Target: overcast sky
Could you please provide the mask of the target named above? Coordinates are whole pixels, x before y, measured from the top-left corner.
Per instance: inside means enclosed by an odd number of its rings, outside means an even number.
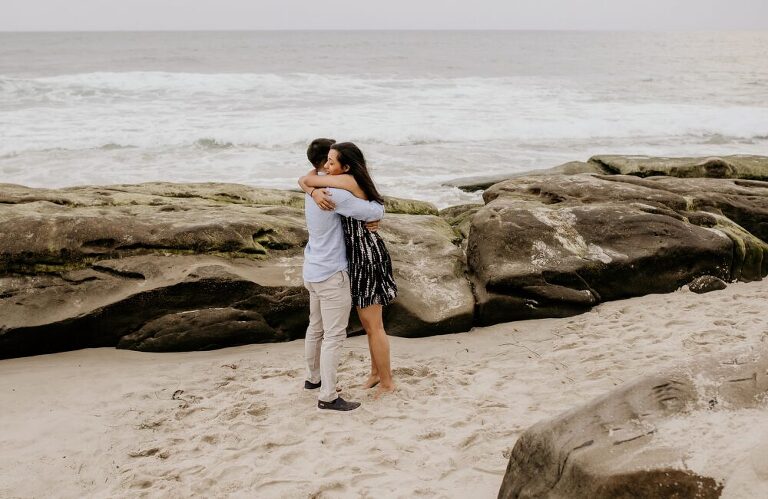
[[[0,31],[138,30],[323,29],[572,29],[631,30],[768,29],[768,0],[410,0],[76,0],[2,0]]]

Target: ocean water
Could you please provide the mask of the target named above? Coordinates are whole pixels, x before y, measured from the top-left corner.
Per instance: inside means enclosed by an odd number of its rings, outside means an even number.
[[[598,154],[705,155],[724,154],[768,154],[768,32],[634,33],[588,32],[355,32],[0,33],[0,182],[49,187],[162,180],[188,182],[221,181],[279,188],[295,188],[296,178],[310,168],[304,155],[307,143],[316,136],[355,141],[367,155],[375,179],[384,194],[428,200],[441,207],[478,200],[478,196],[440,185],[453,178],[544,168]]]

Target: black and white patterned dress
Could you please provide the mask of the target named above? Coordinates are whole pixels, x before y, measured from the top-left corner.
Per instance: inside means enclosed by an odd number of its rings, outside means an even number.
[[[342,216],[342,221],[349,268],[349,272],[353,304],[357,307],[364,308],[374,304],[387,305],[396,297],[397,289],[393,276],[391,259],[383,239],[377,233],[367,230],[364,221]]]

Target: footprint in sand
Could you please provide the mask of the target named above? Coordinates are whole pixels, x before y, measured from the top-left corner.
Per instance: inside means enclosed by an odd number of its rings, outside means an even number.
[[[215,435],[206,435],[202,437],[201,436],[200,440],[205,443],[211,445],[215,445],[219,440],[217,436]]]
[[[323,497],[337,495],[334,493],[339,493],[347,487],[341,482],[331,482],[323,485],[316,489],[308,495],[308,499],[319,499]],[[332,494],[325,494],[330,493]]]
[[[689,348],[697,346],[714,345],[723,345],[740,342],[745,338],[743,334],[731,334],[719,329],[712,329],[691,334],[687,338],[683,339],[682,343],[684,347]]]
[[[216,416],[217,419],[222,419],[226,421],[230,421],[238,417],[244,410],[244,403],[240,403],[226,408],[218,412]]]
[[[494,401],[490,400],[486,400],[481,403],[481,407],[485,409],[488,408],[488,409],[493,408],[506,408],[510,407],[506,404],[502,402]]]
[[[129,457],[133,458],[148,457],[155,456],[161,459],[166,459],[169,457],[170,453],[157,447],[147,449],[128,453]]]
[[[684,325],[689,323],[688,321],[678,320],[680,319],[675,319],[664,324],[664,327],[668,327]]]
[[[581,362],[593,362],[597,361],[602,360],[606,357],[605,353],[598,353],[581,359]]]
[[[225,376],[222,380],[215,384],[215,388],[222,388],[228,385],[232,382],[238,379],[234,376],[229,375],[231,376]]]
[[[305,453],[300,451],[291,450],[282,454],[278,459],[279,462],[284,465],[290,465],[300,459],[305,457]]]
[[[434,489],[428,488],[420,488],[413,491],[415,495],[431,497],[435,497],[438,495]]]
[[[427,378],[435,378],[437,375],[431,371],[429,367],[425,366],[418,367],[420,368],[402,367],[393,369],[392,373],[398,380],[408,384],[416,384]]]
[[[465,449],[471,446],[477,441],[480,436],[480,432],[473,432],[473,433],[463,439],[459,444],[460,447]]]
[[[151,488],[154,484],[154,482],[150,480],[146,479],[139,479],[131,482],[129,485],[131,488],[146,489]]]
[[[173,418],[177,421],[181,421],[192,417],[196,415],[201,416],[207,413],[213,409],[207,406],[206,407],[198,405],[197,406],[189,407],[185,405],[181,407],[173,413]]]
[[[148,420],[143,422],[137,426],[137,429],[144,430],[155,430],[160,427],[164,422],[163,418],[159,420]]]
[[[245,413],[253,417],[265,417],[269,410],[268,405],[261,403],[252,403],[246,408]]]
[[[440,430],[431,430],[416,436],[420,440],[433,440],[441,438],[445,436],[444,432]]]
[[[723,327],[732,327],[736,325],[736,321],[730,320],[717,320],[713,322],[713,325]]]
[[[270,368],[269,368],[262,369],[261,379],[266,379],[276,377],[286,377],[293,378],[298,377],[301,370],[297,369]]]
[[[465,378],[461,377],[457,377],[456,380],[455,380],[458,385],[463,386],[469,386],[471,383],[471,381]]]

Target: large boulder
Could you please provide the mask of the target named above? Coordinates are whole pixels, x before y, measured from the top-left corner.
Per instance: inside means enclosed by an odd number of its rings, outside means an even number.
[[[571,315],[588,309],[599,302],[652,293],[670,292],[706,273],[725,280],[757,280],[768,274],[768,244],[716,210],[697,211],[695,183],[679,192],[666,186],[672,182],[685,183],[682,179],[639,179],[632,176],[571,175],[521,177],[496,184],[484,193],[485,206],[473,216],[467,244],[467,261],[477,300],[477,323],[484,325],[510,320]],[[740,188],[747,192],[734,192],[729,205],[746,205],[759,214],[768,196],[755,196],[755,188]],[[733,180],[718,180],[725,191],[735,189]]]
[[[416,337],[467,331],[472,327],[475,301],[471,287],[466,277],[463,254],[457,244],[460,240],[450,225],[441,217],[429,215],[392,215],[384,218],[381,231],[392,257],[395,278],[399,291],[398,297],[385,311],[384,320],[388,333],[400,336]]]
[[[233,259],[212,255],[168,255],[146,254],[96,262],[90,268],[46,274],[0,278],[0,287],[4,292],[0,301],[0,357],[6,358],[90,347],[115,346],[125,337],[133,334],[130,339],[122,342],[121,347],[145,350],[168,350],[205,349],[214,344],[221,346],[242,344],[246,335],[232,332],[228,318],[222,316],[221,335],[215,342],[202,331],[187,330],[186,335],[167,335],[168,329],[144,326],[166,324],[173,316],[186,312],[217,308],[231,308],[248,312],[252,326],[260,326],[249,332],[251,338],[257,336],[259,341],[283,341],[302,337],[306,328],[308,296],[300,280],[301,258],[284,257],[263,261]],[[211,329],[213,316],[208,315],[205,326]]]
[[[523,433],[514,446],[498,496],[500,499],[589,497],[598,498],[629,497],[680,497],[713,498],[720,497],[723,476],[713,476],[720,470],[703,469],[696,454],[698,433],[683,430],[687,421],[694,423],[710,418],[715,410],[724,413],[718,421],[724,421],[737,411],[749,411],[753,421],[765,421],[768,417],[764,401],[768,391],[768,351],[742,353],[721,359],[711,359],[639,379],[555,418],[537,423]],[[708,442],[721,452],[730,447],[727,443],[752,438],[755,428],[746,425],[739,427],[731,426],[720,438],[729,442]],[[732,454],[731,459],[743,458]]]
[[[290,340],[304,336],[308,315],[308,296],[301,277],[302,254],[307,238],[303,210],[304,197],[301,193],[255,188],[234,184],[150,184],[56,189],[34,189],[13,185],[0,186],[0,358],[46,353],[87,347],[108,346],[159,351],[201,349],[253,342]],[[461,266],[460,250],[453,244],[454,234],[430,203],[388,197],[383,231],[394,256],[401,299],[387,311],[391,333],[412,336],[464,330],[470,327],[474,300]],[[431,251],[443,258],[439,264],[422,266]]]

